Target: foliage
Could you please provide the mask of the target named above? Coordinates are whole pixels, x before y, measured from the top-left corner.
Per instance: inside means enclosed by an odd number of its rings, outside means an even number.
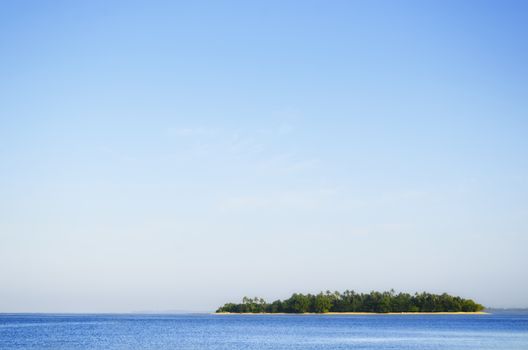
[[[277,300],[271,303],[267,303],[261,298],[252,298],[244,297],[241,304],[228,303],[218,309],[217,312],[246,313],[315,313],[338,312],[373,312],[377,313],[400,312],[475,312],[483,310],[483,306],[471,300],[449,295],[445,293],[440,295],[421,292],[413,295],[406,293],[396,293],[392,290],[387,292],[358,293],[348,290],[342,293],[329,291],[317,294],[305,294],[295,293],[289,298],[285,300]]]

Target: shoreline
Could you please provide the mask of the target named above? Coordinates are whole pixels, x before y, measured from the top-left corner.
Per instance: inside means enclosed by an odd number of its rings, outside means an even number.
[[[217,315],[319,315],[323,316],[328,315],[388,315],[487,315],[491,313],[480,311],[476,312],[390,312],[386,313],[364,312],[338,312],[316,313],[235,313],[229,312],[211,313]]]

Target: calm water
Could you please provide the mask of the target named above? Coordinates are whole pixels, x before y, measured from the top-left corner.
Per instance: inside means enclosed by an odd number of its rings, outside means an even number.
[[[421,315],[397,316],[393,315],[367,316],[231,316],[201,315],[0,315],[0,349],[189,349],[392,349],[498,349],[505,350],[528,349],[528,315]]]

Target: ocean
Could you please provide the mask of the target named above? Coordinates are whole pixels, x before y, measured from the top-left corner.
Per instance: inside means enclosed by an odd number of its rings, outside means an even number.
[[[492,349],[509,350],[528,350],[528,314],[454,315],[234,315],[134,315],[130,314],[110,315],[4,314],[0,314],[0,349],[52,349],[56,350],[97,349],[113,350],[132,349],[166,350],[171,349],[228,349],[232,350],[245,349],[267,350],[284,349],[359,349],[456,350],[466,349],[479,350]]]

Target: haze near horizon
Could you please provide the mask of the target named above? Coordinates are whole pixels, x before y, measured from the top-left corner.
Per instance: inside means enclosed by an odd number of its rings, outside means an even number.
[[[488,307],[528,307],[526,274],[528,237],[528,41],[528,5],[520,1],[262,1],[240,2],[101,1],[79,2],[45,1],[4,1],[0,5],[0,312],[115,312],[180,310],[211,311],[228,301],[239,301],[244,295],[283,300],[292,293],[352,289],[362,292],[378,290],[445,292],[478,301]]]

